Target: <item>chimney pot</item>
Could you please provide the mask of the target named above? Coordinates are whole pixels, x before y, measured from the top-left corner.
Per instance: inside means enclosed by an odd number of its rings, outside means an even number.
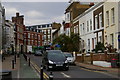
[[[16,16],[19,17],[19,13],[16,13]]]

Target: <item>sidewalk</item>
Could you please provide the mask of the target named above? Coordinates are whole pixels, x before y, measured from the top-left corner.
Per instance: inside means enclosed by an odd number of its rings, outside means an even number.
[[[118,76],[119,75],[120,77],[120,72],[119,74],[120,68],[115,68],[103,67],[89,64],[83,63],[75,62],[77,66],[79,66],[86,69],[96,71],[102,71],[113,75]]]
[[[16,68],[12,69],[12,59],[14,59],[14,56],[12,55],[10,56],[5,57],[5,59],[2,63],[2,70],[8,70],[12,71],[12,78],[39,78],[38,74],[37,76],[37,71],[36,73],[34,69],[33,71],[33,68],[29,66],[28,67],[28,62],[26,62],[23,56],[24,55],[20,55],[20,57],[18,58],[16,58],[16,62],[15,67]]]

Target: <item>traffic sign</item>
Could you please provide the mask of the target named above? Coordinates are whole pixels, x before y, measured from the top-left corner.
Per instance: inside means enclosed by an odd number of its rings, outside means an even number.
[[[118,40],[120,43],[120,35],[118,35]]]

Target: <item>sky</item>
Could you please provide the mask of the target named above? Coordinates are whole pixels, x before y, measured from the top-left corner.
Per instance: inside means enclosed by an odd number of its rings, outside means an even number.
[[[54,22],[61,23],[62,23],[62,22],[65,18],[65,13],[64,15],[65,10],[69,4],[68,2],[71,0],[2,0],[2,4],[5,8],[6,12],[6,19],[11,20],[12,16],[15,16],[16,14],[16,12],[18,12],[22,15],[24,15],[25,23],[26,26],[32,25],[36,25],[50,23]],[[74,1],[87,2],[91,2],[104,1],[102,0],[76,0]]]
[[[6,13],[6,19],[11,20],[12,16],[15,16],[16,14],[16,12],[18,12],[22,15],[24,15],[25,23],[26,26],[31,25],[36,25],[50,23],[54,22],[63,23],[61,22],[65,19],[64,17],[65,15],[64,14],[65,10],[68,5],[68,3],[66,2],[4,2],[1,4],[5,7]]]
[[[24,15],[25,23],[26,26],[32,25],[36,25],[50,23],[54,22],[61,23],[62,23],[62,22],[65,18],[65,13],[64,15],[65,10],[69,4],[68,2],[71,0],[2,0],[2,4],[5,8],[6,12],[6,19],[11,20],[12,16],[15,16],[16,14],[16,12],[18,12],[22,15]],[[99,1],[101,0],[75,0],[77,1],[86,2]]]

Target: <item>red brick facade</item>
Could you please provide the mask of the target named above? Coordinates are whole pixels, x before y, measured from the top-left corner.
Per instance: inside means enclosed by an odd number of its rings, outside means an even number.
[[[41,33],[30,31],[24,31],[24,44],[34,46],[43,46],[43,45],[42,42],[43,44],[42,40],[43,34]]]
[[[15,45],[16,47],[15,48],[17,52],[22,52],[23,48],[23,40],[24,40],[23,36],[25,27],[24,22],[24,16],[22,14],[20,17],[19,12],[18,14],[17,12],[15,17],[12,17],[12,22],[15,23],[15,29],[14,27],[15,31]]]

